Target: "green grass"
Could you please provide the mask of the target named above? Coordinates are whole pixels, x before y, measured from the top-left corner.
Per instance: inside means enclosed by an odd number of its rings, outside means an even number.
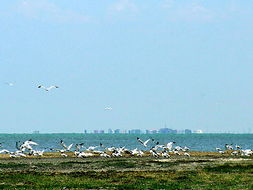
[[[38,159],[26,159],[0,160],[0,189],[91,189],[236,189],[253,189],[253,160],[249,159],[241,160],[234,160],[194,158],[160,159],[147,157],[143,158],[110,158],[112,159],[96,158],[79,159],[77,158],[58,158],[50,159],[46,158]]]

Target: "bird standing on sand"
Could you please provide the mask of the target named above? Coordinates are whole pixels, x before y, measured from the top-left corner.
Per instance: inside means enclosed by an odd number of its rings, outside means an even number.
[[[54,88],[59,88],[59,87],[54,85],[49,87],[45,87],[41,85],[40,85],[37,87],[45,90],[45,91],[49,91],[53,89]]]

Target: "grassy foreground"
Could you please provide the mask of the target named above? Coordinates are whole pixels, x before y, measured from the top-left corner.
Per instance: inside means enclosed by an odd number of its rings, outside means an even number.
[[[173,156],[169,159],[159,158],[153,158],[149,156],[138,158],[134,157],[112,158],[106,158],[94,157],[81,159],[72,157],[62,158],[54,154],[50,154],[41,158],[19,158],[11,159],[0,156],[0,189],[237,189],[253,189],[253,159],[240,157],[219,156],[202,153],[198,153],[198,155],[188,158],[181,156]]]

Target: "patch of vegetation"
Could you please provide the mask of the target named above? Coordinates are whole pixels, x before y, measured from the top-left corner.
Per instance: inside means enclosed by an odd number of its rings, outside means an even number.
[[[253,182],[252,178],[253,166],[253,160],[240,160],[232,162],[227,160],[216,159],[218,160],[200,158],[178,159],[172,159],[166,160],[149,157],[141,158],[131,158],[111,158],[107,159],[99,158],[89,158],[85,159],[71,158],[35,159],[11,160],[1,160],[0,167],[0,189],[91,189],[235,189],[253,189]]]
[[[223,173],[253,173],[253,166],[252,164],[248,164],[234,163],[235,164],[229,163],[224,163],[224,164],[216,166],[211,166],[205,167],[205,169],[204,170],[208,172]]]
[[[19,163],[11,162],[9,163],[3,163],[5,164],[0,163],[0,168],[19,168],[26,167],[29,165],[27,164]]]

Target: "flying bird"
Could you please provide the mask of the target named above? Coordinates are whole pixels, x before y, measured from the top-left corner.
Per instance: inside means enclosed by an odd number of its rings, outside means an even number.
[[[105,107],[104,110],[112,110],[114,108],[110,107]]]
[[[57,86],[53,85],[49,87],[45,87],[41,85],[39,85],[38,88],[45,89],[43,90],[49,91],[53,89],[54,88],[60,88]]]
[[[151,139],[146,140],[145,142],[143,141],[138,137],[137,136],[137,141],[141,143],[144,147],[147,147],[147,144]]]
[[[14,86],[14,83],[8,82],[4,83],[9,86]]]

